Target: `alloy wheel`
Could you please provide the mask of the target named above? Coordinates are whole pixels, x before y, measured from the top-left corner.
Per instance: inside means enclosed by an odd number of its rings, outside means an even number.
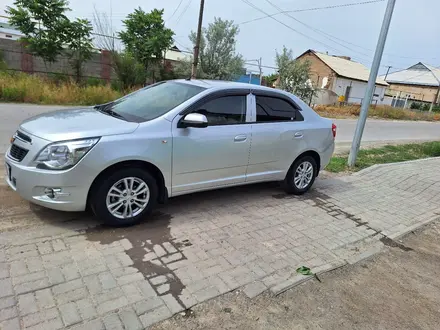
[[[114,216],[120,219],[128,219],[139,215],[148,205],[150,197],[150,191],[148,186],[142,179],[135,177],[128,177],[117,181],[109,190],[106,199],[106,205],[109,212]]]
[[[309,161],[305,161],[301,163],[300,163],[297,168],[295,172],[294,178],[294,182],[295,186],[299,189],[305,189],[311,182],[313,178],[313,166]]]

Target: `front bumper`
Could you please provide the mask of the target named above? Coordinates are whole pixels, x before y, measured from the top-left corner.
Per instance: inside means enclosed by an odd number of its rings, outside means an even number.
[[[15,162],[14,160],[7,156],[9,152],[7,152],[5,160],[7,171],[5,178],[8,185],[14,190],[23,198],[33,203],[49,208],[62,211],[84,211],[86,208],[88,192],[93,180],[83,173],[80,164],[71,169],[64,171],[54,171],[42,170]],[[53,198],[49,197],[48,192],[53,190],[54,194]]]

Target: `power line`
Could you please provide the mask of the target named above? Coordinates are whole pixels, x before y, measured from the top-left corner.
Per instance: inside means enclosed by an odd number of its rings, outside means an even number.
[[[178,18],[177,17],[176,25],[179,24],[179,23],[181,19],[188,9],[192,1],[193,0],[189,0],[189,1],[182,11]]]
[[[341,43],[331,39],[333,36],[323,31],[313,27],[299,20],[293,16],[287,13],[282,13],[286,16],[292,19],[302,25],[308,28],[317,33],[322,35],[329,40],[351,51],[368,57],[370,55],[355,50]],[[279,6],[275,5],[272,1],[268,0],[266,0],[270,5],[281,12],[284,11]],[[364,59],[362,59],[368,61],[370,60]]]
[[[179,4],[178,5],[172,14],[168,19],[167,21],[171,20],[171,19],[176,13],[180,7],[183,1],[184,0],[180,0]]]
[[[307,38],[323,45],[328,48],[338,52],[342,53],[340,50],[328,45],[321,41],[303,33],[295,29],[279,20],[272,16],[271,16],[261,9],[251,3],[247,0],[241,0],[250,6],[266,15],[268,17],[274,20],[293,31]],[[289,14],[283,13],[287,16],[293,19],[299,23],[316,32],[321,34],[325,34],[331,37],[334,37],[330,35],[325,32],[315,28],[297,19]],[[331,41],[349,50],[359,53],[358,51],[354,50],[353,49],[333,40],[326,38]],[[285,12],[281,8],[272,3],[270,0],[265,0],[270,4],[282,13]],[[369,63],[373,63],[368,59],[362,58],[361,60]],[[369,56],[368,54],[360,53],[365,56]],[[353,55],[352,58],[356,59]],[[382,65],[385,66],[387,65]]]
[[[339,8],[344,7],[348,7],[368,4],[382,2],[386,0],[371,0],[373,1],[368,1],[352,3],[343,4],[327,6],[323,7],[318,7],[302,9],[286,11],[281,11],[277,13],[273,14],[266,15],[261,17],[246,21],[239,23],[239,25],[245,24],[267,18],[281,14],[288,13],[298,12],[315,11],[329,9]]]
[[[318,33],[326,36],[329,38],[338,40],[342,42],[365,50],[371,52],[375,51],[374,50],[348,41],[337,37],[327,33],[326,32],[310,26],[290,15],[290,13],[316,10],[337,8],[342,7],[347,7],[352,6],[369,4],[374,3],[383,2],[386,0],[376,0],[361,2],[329,6],[295,10],[286,11],[267,0],[265,0],[280,12],[273,14],[269,14],[265,16],[251,20],[239,23],[239,25],[244,24],[263,19],[270,17],[271,18],[276,15],[283,14],[293,19],[299,23],[313,30]],[[411,57],[398,55],[389,53],[384,53],[384,55],[400,58],[420,60],[420,58]],[[330,40],[345,48],[357,53],[365,56],[369,56],[369,55],[355,50],[346,46],[346,45],[340,43],[333,40]],[[432,60],[436,60],[438,58],[429,58]],[[387,67],[386,64],[382,66]]]
[[[276,17],[269,16],[269,14],[258,7],[251,3],[247,0],[240,0],[249,6],[262,13],[268,16],[275,21],[291,30],[296,33],[299,34],[308,39],[310,39],[316,42],[325,46],[326,47],[335,51],[339,51],[337,49],[309,36],[295,29],[281,21],[275,18]]]

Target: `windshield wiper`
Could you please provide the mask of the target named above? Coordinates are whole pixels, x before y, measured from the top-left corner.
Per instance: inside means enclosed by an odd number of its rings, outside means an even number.
[[[94,106],[93,108],[101,112],[109,115],[115,117],[125,120],[126,120],[126,118],[120,114],[114,111],[110,108],[113,104],[113,102],[111,102],[109,103],[103,104]]]

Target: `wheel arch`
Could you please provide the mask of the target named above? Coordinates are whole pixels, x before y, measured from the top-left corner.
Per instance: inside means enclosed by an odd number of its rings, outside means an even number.
[[[88,192],[87,201],[87,206],[90,207],[90,200],[92,195],[97,187],[97,183],[105,177],[116,171],[120,169],[127,168],[141,168],[147,170],[155,179],[158,186],[158,203],[165,203],[168,198],[168,192],[167,188],[165,184],[165,179],[161,170],[155,165],[149,162],[141,160],[124,160],[110,165],[100,172],[93,181]]]
[[[292,165],[299,159],[305,156],[309,156],[313,158],[316,162],[317,166],[317,171],[316,175],[318,175],[320,171],[321,167],[321,158],[318,152],[314,150],[309,150],[305,151],[295,158],[295,159],[292,163]]]

